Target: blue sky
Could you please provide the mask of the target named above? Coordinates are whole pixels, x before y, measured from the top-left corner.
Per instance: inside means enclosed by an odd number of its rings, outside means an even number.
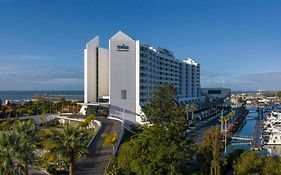
[[[144,43],[148,43],[154,46],[161,46],[173,51],[177,58],[184,59],[190,57],[201,63],[201,87],[229,87],[236,90],[281,89],[281,1],[277,0],[213,0],[159,1],[153,0],[149,1],[143,0],[103,0],[99,1],[91,0],[0,0],[0,90],[78,90],[83,89],[83,51],[85,44],[95,36],[99,35],[101,39],[101,46],[107,47],[109,38],[119,30],[121,30]]]

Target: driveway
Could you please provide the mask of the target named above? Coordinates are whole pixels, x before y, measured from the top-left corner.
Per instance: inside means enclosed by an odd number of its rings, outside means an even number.
[[[113,150],[111,146],[103,146],[104,140],[101,136],[104,133],[111,134],[115,132],[119,132],[121,128],[122,124],[121,122],[115,120],[111,120],[106,118],[98,118],[102,123],[102,127],[100,131],[97,135],[95,139],[91,144],[89,147],[89,154],[78,161],[74,167],[74,174],[77,175],[103,175],[106,168],[112,156],[112,152]]]

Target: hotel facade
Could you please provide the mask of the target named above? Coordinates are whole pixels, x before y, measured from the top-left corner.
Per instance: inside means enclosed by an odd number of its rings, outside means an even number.
[[[148,45],[142,44],[119,30],[109,41],[109,49],[99,47],[99,38],[98,36],[86,44],[86,48],[84,51],[84,101],[81,113],[86,114],[89,109],[98,106],[105,106],[109,108],[109,116],[119,118],[123,120],[137,124],[142,124],[141,113],[141,108],[153,94],[153,90],[156,86],[170,82],[174,83],[177,93],[177,97],[178,103],[185,104],[191,102],[196,102],[201,100],[200,91],[200,64],[191,59],[182,60],[175,58],[173,52],[159,47],[156,49]]]

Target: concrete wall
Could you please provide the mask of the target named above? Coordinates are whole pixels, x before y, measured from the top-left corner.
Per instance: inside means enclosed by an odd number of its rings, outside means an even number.
[[[224,99],[231,96],[231,89],[225,88],[201,88],[201,91],[202,95],[208,95],[214,98],[219,98]]]
[[[136,123],[136,115],[139,110],[139,48],[139,42],[133,39],[127,35],[122,32],[119,32],[111,38],[109,42],[109,59],[110,65],[109,69],[110,74],[109,79],[110,84],[109,87],[110,103],[109,112],[110,116],[113,116],[125,119]],[[121,90],[127,90],[127,99],[121,99]]]
[[[99,91],[98,94],[99,97],[105,96],[109,96],[109,53],[108,49],[100,48],[99,49],[99,61],[98,65],[99,65],[98,77],[98,81],[99,85],[98,90]]]
[[[97,36],[86,45],[86,49],[84,51],[84,103],[95,102],[96,102],[96,65],[97,49],[99,45],[99,37]]]

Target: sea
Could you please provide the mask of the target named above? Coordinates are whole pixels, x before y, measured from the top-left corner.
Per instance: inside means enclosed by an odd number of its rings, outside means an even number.
[[[4,101],[7,100],[19,100],[21,101],[26,100],[30,100],[35,96],[39,96],[37,95],[44,96],[50,96],[56,98],[64,97],[65,99],[70,100],[83,100],[83,96],[84,92],[81,90],[80,92],[79,90],[75,91],[54,91],[51,90],[47,91],[0,91],[0,100]]]
[[[0,91],[0,100],[4,101],[7,100],[21,100],[19,101],[27,100],[31,100],[32,98],[32,97],[40,95],[41,96],[51,96],[57,98],[63,97],[67,99],[68,100],[83,100],[83,94],[84,94],[83,90],[62,91],[54,90],[40,91],[42,90],[32,90],[28,91]],[[254,93],[258,91],[232,91],[233,94],[250,93]]]

